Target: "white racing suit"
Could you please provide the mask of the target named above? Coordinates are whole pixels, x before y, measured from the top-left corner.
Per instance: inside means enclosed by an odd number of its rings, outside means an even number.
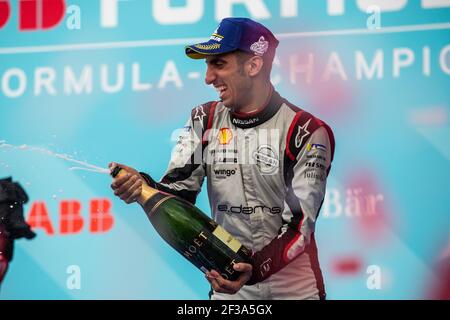
[[[251,114],[234,113],[220,102],[210,102],[193,109],[189,120],[180,135],[167,171],[160,182],[156,183],[148,174],[141,173],[150,185],[164,191],[174,194],[194,203],[206,176],[212,217],[243,244],[253,251],[253,274],[249,282],[235,295],[221,294],[213,291],[209,294],[211,299],[325,299],[325,290],[314,235],[315,225],[325,194],[326,180],[334,153],[334,136],[328,125],[306,112],[292,105],[273,90],[270,99],[262,111]]]

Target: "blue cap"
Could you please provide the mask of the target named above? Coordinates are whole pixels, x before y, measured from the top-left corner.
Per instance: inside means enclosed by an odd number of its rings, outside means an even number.
[[[259,23],[247,18],[225,18],[220,23],[207,42],[186,46],[185,51],[187,56],[194,59],[200,59],[204,58],[208,55],[214,55],[227,53],[237,50],[241,50],[255,55],[262,56],[270,52],[274,52],[279,42],[272,33],[266,27]]]

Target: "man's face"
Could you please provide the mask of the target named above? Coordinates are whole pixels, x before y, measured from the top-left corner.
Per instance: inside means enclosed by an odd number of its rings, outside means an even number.
[[[252,78],[247,73],[245,67],[245,63],[239,63],[238,57],[238,53],[233,52],[222,55],[212,55],[206,57],[207,70],[206,73],[205,81],[207,85],[213,85],[218,92],[220,98],[226,107],[233,108],[237,111],[247,104],[251,95],[251,91],[253,82]]]

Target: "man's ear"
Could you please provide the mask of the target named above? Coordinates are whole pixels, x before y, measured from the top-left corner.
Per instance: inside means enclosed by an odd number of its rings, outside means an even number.
[[[263,58],[259,56],[252,56],[247,62],[247,67],[248,75],[251,77],[257,76],[261,71],[264,63]]]

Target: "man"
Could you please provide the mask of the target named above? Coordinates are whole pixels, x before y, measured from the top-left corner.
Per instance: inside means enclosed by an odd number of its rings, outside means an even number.
[[[334,151],[334,139],[331,129],[323,122],[285,100],[274,90],[269,78],[278,40],[264,25],[245,18],[225,18],[213,33],[209,41],[186,47],[186,54],[193,59],[205,59],[207,66],[205,83],[214,86],[219,93],[220,101],[206,103],[193,109],[189,121],[180,137],[167,171],[160,182],[156,182],[148,175],[125,166],[131,173],[122,179],[116,179],[112,185],[116,195],[129,204],[140,194],[142,182],[155,188],[174,194],[194,203],[203,181],[207,177],[208,193],[213,218],[242,243],[253,251],[252,264],[236,264],[235,269],[243,273],[237,281],[224,280],[215,270],[207,271],[206,276],[212,287],[211,299],[325,299],[325,294],[314,235],[315,223],[324,198],[326,177],[329,172]]]

